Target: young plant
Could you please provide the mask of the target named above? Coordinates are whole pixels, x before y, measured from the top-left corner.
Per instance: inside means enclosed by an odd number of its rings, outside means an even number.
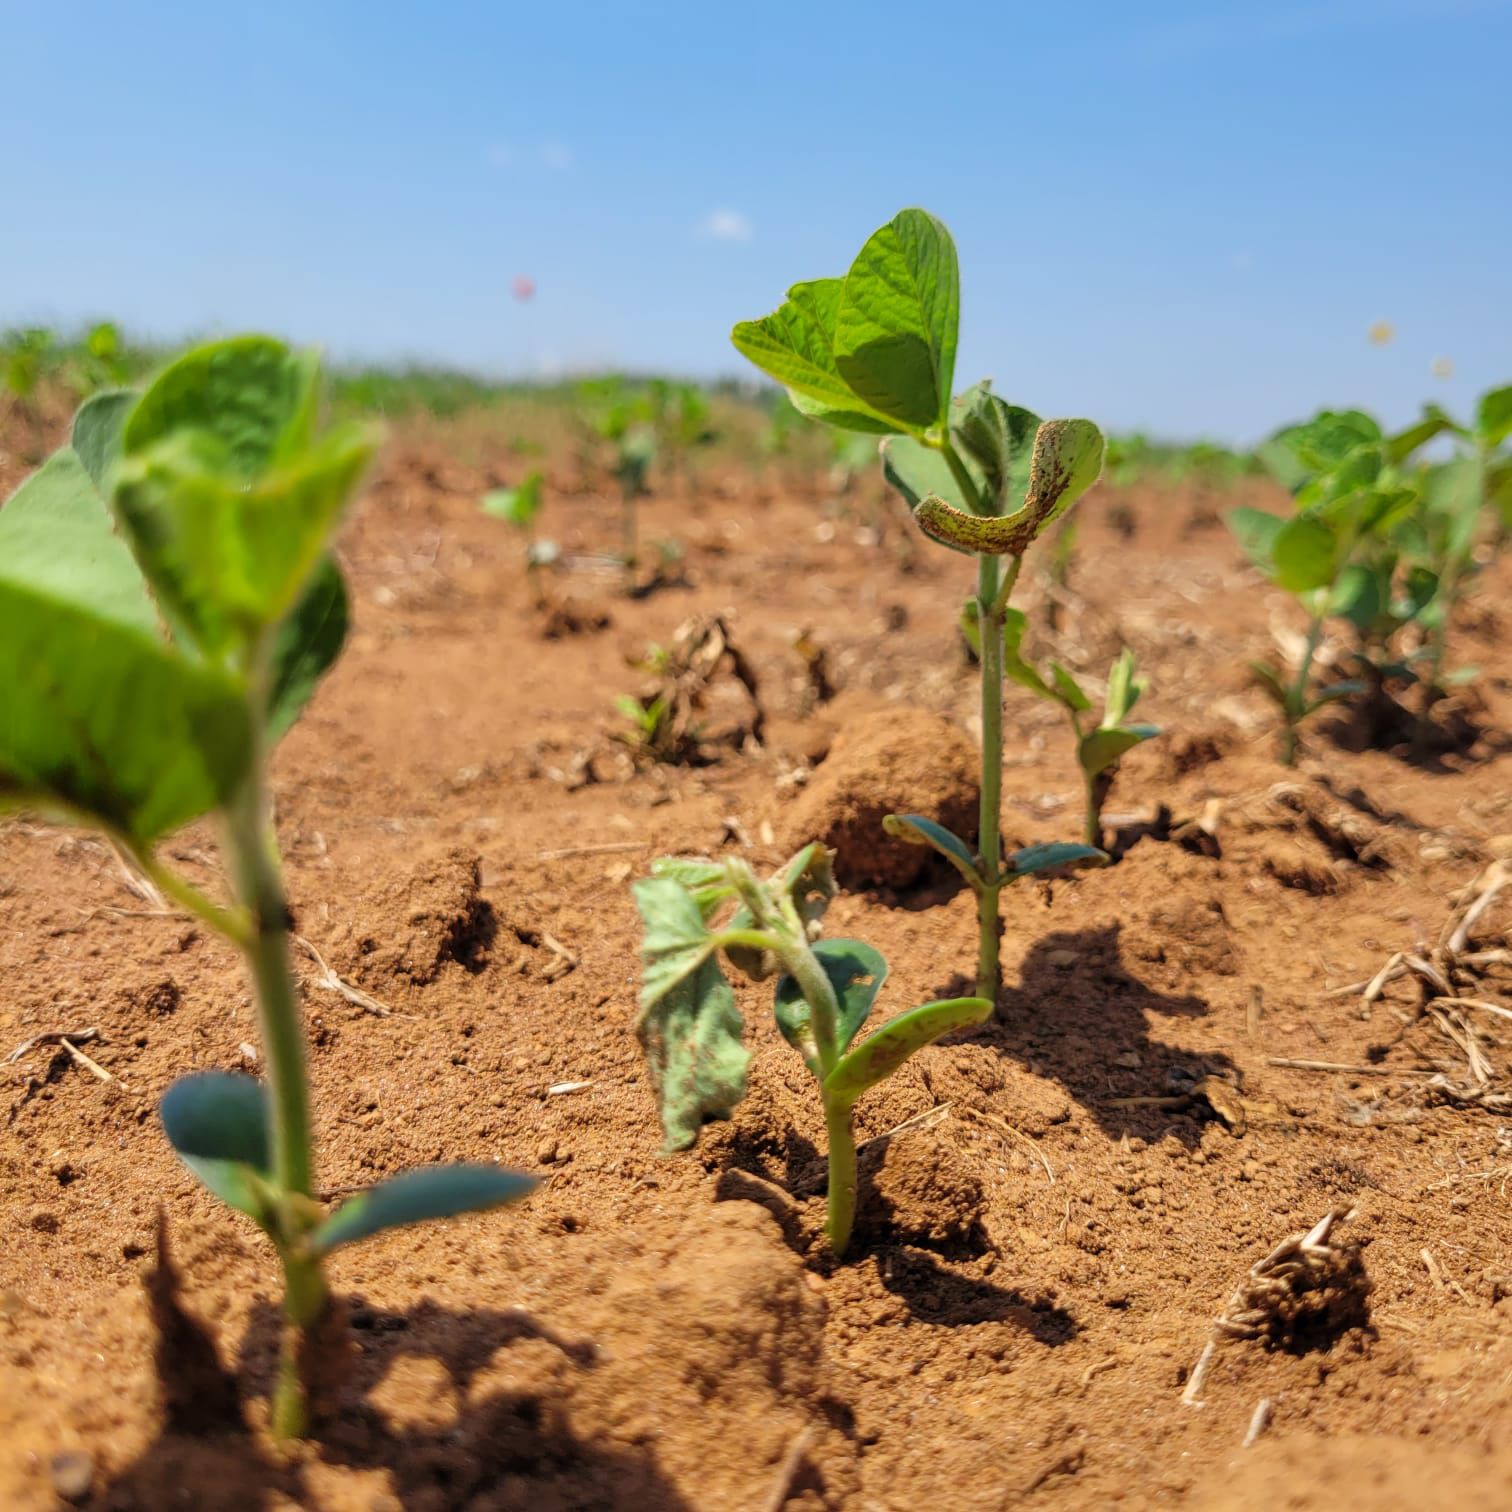
[[[956,863],[961,852],[970,858],[969,879],[979,899],[978,994],[995,1001],[999,983],[999,895],[1007,880],[1001,846],[1003,619],[1026,549],[1098,479],[1104,443],[1090,420],[1041,421],[1029,411],[1004,403],[984,381],[952,399],[959,318],[959,278],[956,248],[945,226],[921,209],[905,209],[869,238],[844,277],[796,284],[774,314],[735,326],[732,340],[749,360],[786,387],[799,411],[838,428],[883,436],[884,471],[928,536],[977,560],[976,614],[981,628],[982,775],[977,851],[935,826],[917,829],[923,840]]]
[[[1078,859],[1096,861],[1102,859],[1102,809],[1111,791],[1122,758],[1132,748],[1162,733],[1157,725],[1129,722],[1128,716],[1148,685],[1145,680],[1137,677],[1134,652],[1126,646],[1108,672],[1103,719],[1095,727],[1086,727],[1093,703],[1073,675],[1061,663],[1052,661],[1048,680],[1022,657],[1021,646],[1027,622],[1023,612],[1009,609],[1005,625],[1005,669],[1008,677],[1038,696],[1056,704],[1065,711],[1075,739],[1076,756],[1086,791],[1084,837],[1092,855]],[[980,628],[969,615],[963,617],[962,629],[973,646],[979,644]]]
[[[635,567],[639,556],[638,501],[649,493],[647,482],[649,471],[656,457],[656,440],[654,431],[647,424],[631,424],[615,438],[614,474],[620,486],[622,511],[622,560],[627,567]]]
[[[885,959],[873,948],[856,940],[819,938],[822,916],[834,892],[830,851],[810,844],[769,881],[759,881],[744,859],[661,859],[633,889],[644,926],[642,987],[637,1032],[647,1057],[669,1152],[692,1147],[704,1122],[727,1117],[745,1095],[749,1054],[743,1044],[743,1022],[719,958],[754,982],[775,980],[774,1008],[777,1026],[818,1083],[828,1139],[827,1243],[837,1256],[845,1252],[855,1221],[858,1165],[851,1116],[858,1097],[895,1071],[911,1054],[955,1029],[985,1021],[992,1012],[992,1002],[979,996],[932,1002],[903,1013],[855,1044],[888,973]]]
[[[558,556],[557,544],[550,540],[538,540],[535,533],[536,523],[543,503],[543,474],[535,469],[517,486],[492,490],[483,497],[479,506],[485,514],[505,521],[521,532],[525,542],[525,565],[528,579],[534,586],[538,602],[543,597],[537,576],[539,569],[556,561]]]
[[[212,1193],[259,1224],[284,1269],[286,1335],[271,1407],[275,1434],[300,1435],[308,1423],[307,1383],[316,1379],[333,1318],[322,1262],[333,1249],[398,1225],[486,1208],[524,1196],[534,1180],[489,1164],[415,1170],[366,1188],[327,1214],[316,1199],[304,1041],[289,951],[290,920],[268,802],[269,755],[340,651],[347,625],[347,592],[329,547],[336,524],[368,465],[376,437],[355,424],[318,433],[318,363],[265,337],[246,337],[201,347],[167,367],[141,396],[106,392],[84,404],[67,445],[24,484],[0,514],[0,809],[28,809],[105,832],[159,888],[242,952],[252,979],[267,1078],[210,1071],[184,1077],[163,1095],[160,1118],[175,1152]],[[224,906],[205,895],[161,858],[161,840],[206,813],[218,817],[233,900]]]
[[[1413,432],[1388,438],[1373,418],[1359,411],[1324,412],[1303,424],[1285,428],[1260,447],[1259,454],[1275,477],[1292,492],[1298,510],[1289,520],[1251,508],[1236,508],[1228,517],[1229,526],[1253,563],[1276,585],[1297,596],[1310,619],[1303,650],[1293,676],[1268,663],[1250,663],[1256,678],[1276,703],[1283,721],[1281,760],[1288,765],[1295,764],[1302,721],[1329,703],[1366,691],[1367,683],[1350,678],[1313,690],[1312,666],[1327,619],[1349,604],[1360,585],[1357,570],[1414,506],[1418,493],[1400,474],[1398,462],[1421,442]]]

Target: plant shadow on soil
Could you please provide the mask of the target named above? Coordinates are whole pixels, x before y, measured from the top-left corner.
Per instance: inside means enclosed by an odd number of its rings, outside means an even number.
[[[1232,1059],[1221,1051],[1186,1049],[1151,1036],[1150,1015],[1194,1021],[1209,1015],[1209,1004],[1197,995],[1167,995],[1138,980],[1123,962],[1121,924],[1078,931],[1055,931],[1037,940],[1021,964],[1018,983],[1002,988],[1002,1015],[970,1037],[1012,1056],[1036,1075],[1056,1081],[1111,1136],[1158,1137],[1168,1129],[1189,1146],[1198,1143],[1201,1125],[1166,1108],[1114,1106],[1114,1089],[1134,1076],[1127,1095],[1163,1097],[1175,1090],[1168,1079],[1173,1071],[1186,1072],[1193,1081],[1208,1073],[1232,1079],[1236,1073]],[[958,979],[937,990],[943,997],[961,986]]]
[[[109,1481],[97,1504],[115,1509],[157,1508],[186,1501],[209,1512],[312,1503],[304,1456],[357,1471],[388,1471],[399,1508],[437,1512],[474,1505],[545,1512],[640,1506],[684,1512],[689,1506],[648,1455],[583,1440],[572,1431],[549,1391],[501,1390],[469,1401],[475,1378],[494,1364],[497,1351],[523,1341],[538,1341],[557,1352],[564,1370],[591,1370],[596,1360],[591,1346],[564,1339],[519,1310],[448,1309],[427,1298],[405,1311],[384,1311],[353,1295],[342,1302],[348,1339],[346,1370],[330,1410],[318,1419],[305,1448],[282,1460],[243,1420],[231,1374],[211,1364],[217,1421],[209,1421],[201,1399],[207,1388],[205,1365],[216,1356],[208,1331],[166,1290],[149,1286],[159,1343],[155,1355],[165,1420],[157,1439]],[[462,1404],[451,1421],[393,1422],[369,1398],[405,1355],[439,1361]],[[257,1304],[242,1342],[236,1377],[264,1395],[271,1385],[281,1329],[279,1309],[265,1299]],[[185,1359],[197,1362],[193,1379],[181,1372]]]

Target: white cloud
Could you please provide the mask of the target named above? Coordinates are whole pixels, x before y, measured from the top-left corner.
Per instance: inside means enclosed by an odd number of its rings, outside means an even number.
[[[754,237],[754,227],[750,220],[740,212],[729,209],[720,209],[712,212],[699,226],[700,235],[717,240],[736,242],[748,242]]]

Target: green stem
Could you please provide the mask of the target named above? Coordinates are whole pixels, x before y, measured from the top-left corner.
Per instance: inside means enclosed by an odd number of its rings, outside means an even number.
[[[307,1254],[303,1244],[307,1210],[314,1191],[310,1116],[302,1022],[289,951],[289,916],[271,824],[265,782],[266,750],[261,736],[260,699],[253,698],[255,741],[248,777],[227,811],[226,843],[237,900],[250,922],[244,948],[253,980],[272,1116],[272,1176],[282,1200],[281,1232],[276,1237],[286,1279],[284,1310],[287,1323],[272,1404],[272,1428],[279,1437],[300,1436],[308,1426],[308,1404],[303,1375],[305,1343],[326,1309],[328,1296],[319,1261]]]
[[[151,854],[133,848],[130,853],[133,861],[150,881],[163,893],[241,949],[247,950],[251,939],[250,920],[244,909],[225,909],[203,894],[191,883]]]
[[[847,1247],[854,1224],[858,1190],[857,1153],[851,1119],[851,1104],[834,1101],[825,1096],[825,1110],[828,1152],[828,1179],[826,1236],[832,1251],[838,1258]]]
[[[1298,724],[1305,714],[1307,689],[1310,680],[1312,664],[1321,639],[1325,615],[1320,611],[1312,619],[1296,677],[1288,690],[1286,704],[1287,724],[1282,743],[1282,763],[1288,767],[1295,764],[1298,747]]]
[[[999,901],[1002,884],[1001,830],[1002,718],[1004,668],[1003,611],[1005,606],[1000,596],[999,565],[996,556],[978,556],[978,609],[980,634],[981,774],[978,839],[980,857],[978,995],[996,1003],[999,984]]]

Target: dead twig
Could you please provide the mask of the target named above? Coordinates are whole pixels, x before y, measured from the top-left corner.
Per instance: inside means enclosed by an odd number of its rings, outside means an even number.
[[[312,959],[317,969],[314,979],[315,985],[335,993],[351,1004],[380,1017],[393,1016],[393,1011],[377,999],[358,988],[346,982],[333,971],[313,943],[302,936],[294,935],[293,939]],[[398,1015],[408,1019],[412,1015]]]
[[[563,860],[579,857],[632,852],[646,849],[649,843],[645,841],[627,841],[568,847],[537,852],[537,859],[545,861]]]
[[[1271,1398],[1262,1398],[1257,1404],[1252,1415],[1241,1446],[1245,1449],[1251,1448],[1264,1431],[1269,1421],[1273,1404]]]
[[[73,1041],[74,1046],[99,1038],[100,1032],[97,1028],[91,1027],[76,1031],[48,1031],[40,1033],[21,1043],[7,1056],[5,1064],[15,1064],[40,1045],[57,1044],[65,1040]]]
[[[789,1445],[774,1477],[772,1488],[761,1505],[761,1512],[780,1512],[788,1500],[804,1460],[813,1444],[815,1436],[812,1428],[806,1426],[794,1438]]]

